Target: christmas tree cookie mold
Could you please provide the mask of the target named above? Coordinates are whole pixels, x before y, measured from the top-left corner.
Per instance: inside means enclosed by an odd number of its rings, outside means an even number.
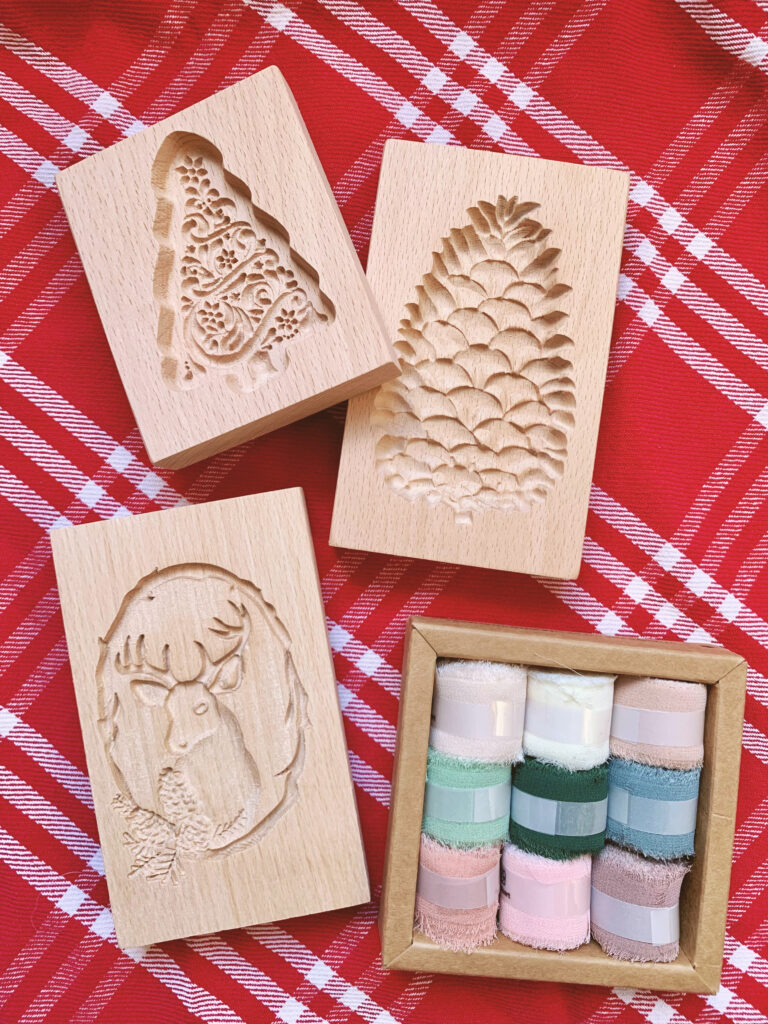
[[[286,368],[292,346],[311,331],[335,320],[334,305],[321,289],[318,273],[291,246],[288,230],[272,216],[254,205],[248,185],[227,171],[221,152],[210,142],[195,133],[174,132],[161,143],[152,170],[152,183],[157,199],[154,232],[160,244],[153,282],[158,311],[157,339],[164,381],[174,389],[195,388],[207,374],[221,375],[236,392],[252,392]]]

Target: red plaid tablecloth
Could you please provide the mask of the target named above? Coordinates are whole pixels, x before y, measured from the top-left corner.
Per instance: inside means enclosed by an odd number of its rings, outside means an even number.
[[[0,485],[2,508],[0,610],[0,1021],[205,1022],[565,1022],[757,1022],[768,1012],[768,655],[768,469],[768,314],[766,73],[768,69],[768,7],[763,0],[586,0],[582,1],[332,0],[280,4],[267,0],[128,0],[122,3],[5,0],[0,65],[1,222]],[[631,191],[610,365],[581,576],[567,583],[333,550],[327,540],[344,414],[341,406],[178,473],[151,470],[101,329],[53,181],[56,171],[270,64],[279,65],[291,85],[358,250],[365,259],[383,143],[395,136],[629,169]],[[382,874],[404,623],[414,613],[662,638],[718,641],[751,662],[723,986],[713,998],[382,972],[375,916]],[[375,901],[362,908],[124,953],[115,946],[47,534],[53,526],[300,484],[307,493]]]

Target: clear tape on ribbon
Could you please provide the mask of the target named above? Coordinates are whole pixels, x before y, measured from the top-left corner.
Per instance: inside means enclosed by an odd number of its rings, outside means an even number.
[[[608,818],[618,823],[641,832],[658,835],[674,836],[685,835],[695,831],[697,814],[698,797],[685,800],[665,800],[639,796],[631,793],[627,790],[612,783],[609,785],[608,806]]]
[[[649,907],[628,903],[608,895],[593,886],[591,893],[591,912],[592,924],[613,934],[634,941],[643,942],[659,946],[679,941],[679,904],[669,907]]]
[[[433,728],[467,739],[521,738],[525,709],[524,699],[517,702],[497,700],[481,704],[458,701],[436,694],[433,703],[431,724]]]
[[[655,709],[643,709],[620,704],[614,704],[610,733],[612,738],[624,741],[658,746],[677,747],[695,747],[702,744],[705,720],[705,709],[686,711],[666,711]]]
[[[502,898],[508,900],[515,909],[531,916],[558,919],[563,919],[584,915],[590,911],[590,878],[588,874],[580,878],[562,880],[555,882],[542,882],[506,869],[502,869],[501,890]]]
[[[526,705],[524,729],[528,732],[542,739],[573,745],[599,746],[608,743],[611,723],[612,707],[598,708],[585,708],[574,706],[561,706],[543,703],[529,698]]]
[[[478,823],[494,821],[508,816],[511,791],[511,780],[507,780],[494,786],[471,788],[446,787],[427,781],[425,788],[424,812],[426,816],[445,821]]]
[[[595,835],[605,830],[608,810],[607,799],[589,802],[559,801],[527,793],[513,786],[512,790],[510,816],[512,821],[524,828],[541,833],[555,836],[586,837]]]
[[[424,899],[440,907],[459,910],[480,908],[490,906],[497,902],[500,888],[500,878],[498,866],[494,867],[481,875],[469,878],[461,878],[444,876],[432,871],[420,864],[417,882],[417,892]]]

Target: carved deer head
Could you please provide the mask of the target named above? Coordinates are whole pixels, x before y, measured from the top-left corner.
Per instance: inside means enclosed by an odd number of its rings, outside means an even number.
[[[170,665],[170,645],[163,646],[160,665],[151,664],[146,657],[144,634],[139,635],[133,644],[130,636],[126,637],[123,647],[115,656],[115,668],[120,674],[130,676],[131,691],[144,706],[165,708],[168,724],[164,743],[170,752],[179,756],[186,755],[203,740],[215,734],[222,727],[222,710],[218,699],[219,695],[234,693],[243,681],[243,654],[250,632],[250,618],[245,606],[229,601],[237,621],[228,623],[216,617],[210,630],[223,639],[237,638],[233,647],[214,662],[202,642],[194,641],[200,657],[200,667],[192,679],[177,679]]]

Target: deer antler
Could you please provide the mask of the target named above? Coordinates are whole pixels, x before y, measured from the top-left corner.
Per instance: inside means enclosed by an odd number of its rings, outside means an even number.
[[[170,688],[168,677],[170,670],[170,655],[168,643],[162,648],[162,662],[161,666],[155,666],[147,661],[145,651],[145,637],[142,633],[135,641],[133,653],[131,651],[131,637],[127,635],[122,650],[115,655],[114,664],[117,672],[124,675],[140,676],[144,679],[152,680]]]
[[[195,641],[201,656],[201,669],[197,678],[207,686],[213,681],[219,668],[226,662],[233,658],[241,657],[249,638],[251,629],[251,619],[248,611],[244,604],[228,600],[228,603],[235,613],[236,619],[235,623],[229,623],[218,617],[212,618],[215,625],[209,626],[210,631],[224,639],[239,637],[236,645],[215,661],[211,659],[204,645],[200,641]]]

